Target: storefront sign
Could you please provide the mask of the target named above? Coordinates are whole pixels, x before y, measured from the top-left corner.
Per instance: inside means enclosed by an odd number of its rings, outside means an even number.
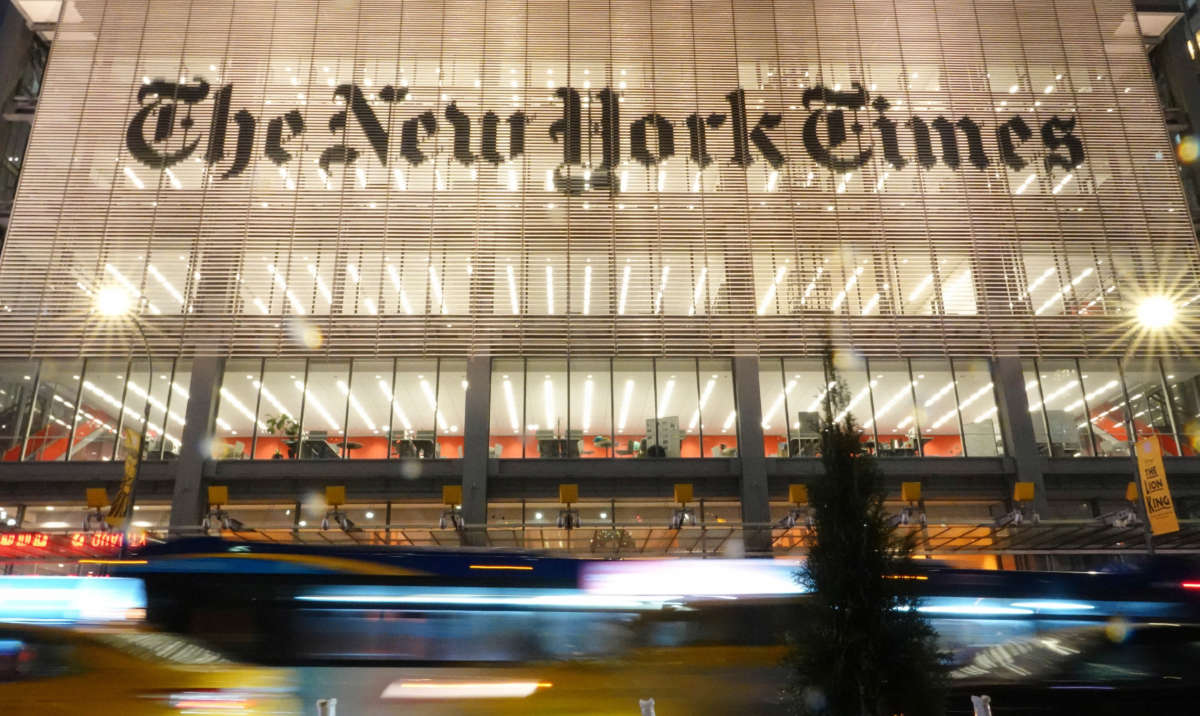
[[[625,92],[606,87],[597,91],[562,86],[553,91],[556,106],[551,120],[516,110],[504,117],[490,110],[472,119],[446,94],[440,111],[408,109],[409,87],[386,85],[377,91],[345,83],[332,88],[330,98],[339,109],[320,125],[298,108],[273,117],[258,117],[238,106],[233,83],[214,88],[199,75],[189,84],[149,78],[137,91],[138,108],[126,127],[126,148],[136,160],[149,167],[162,170],[194,157],[204,159],[217,181],[239,178],[260,155],[282,169],[296,159],[291,148],[302,138],[316,134],[323,145],[317,161],[323,173],[373,160],[383,166],[432,166],[431,137],[448,131],[452,136],[451,161],[467,167],[513,161],[527,153],[527,142],[547,142],[561,148],[561,162],[553,172],[553,190],[567,194],[622,191],[616,168],[628,158],[649,169],[683,154],[701,170],[721,161],[747,168],[759,161],[778,171],[794,159],[782,151],[781,128],[786,122],[799,125],[806,160],[838,173],[860,169],[878,157],[895,171],[917,167],[983,171],[998,164],[1018,172],[1037,161],[1047,173],[1057,169],[1067,173],[1084,162],[1085,154],[1074,116],[1053,115],[1039,123],[1010,112],[992,126],[969,116],[898,116],[888,98],[871,94],[857,82],[848,93],[819,84],[805,91],[795,112],[748,113],[746,90],[737,87],[724,94],[725,106],[674,118],[651,112],[631,119],[621,115]],[[709,143],[717,132],[726,132],[733,143],[730,156],[713,156]],[[366,137],[362,145],[348,141],[350,122]],[[502,123],[507,129],[506,147],[498,141]]]
[[[1173,533],[1180,530],[1173,502],[1166,479],[1161,447],[1156,435],[1137,441],[1135,449],[1146,513],[1152,534],[1157,535]]]

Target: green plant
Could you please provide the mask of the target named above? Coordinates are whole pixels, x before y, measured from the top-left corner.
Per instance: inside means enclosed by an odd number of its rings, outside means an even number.
[[[821,435],[822,474],[809,483],[808,493],[816,534],[814,543],[796,579],[811,591],[795,632],[789,635],[789,681],[783,695],[794,714],[840,716],[933,715],[944,713],[946,657],[937,650],[934,631],[919,609],[909,576],[914,574],[912,533],[897,534],[885,511],[882,475],[873,458],[864,452],[861,428],[849,410],[846,390],[829,361],[834,387],[827,393]]]
[[[282,434],[288,437],[294,438],[298,437],[300,429],[298,422],[293,419],[286,413],[282,413],[276,416],[268,415],[265,420],[265,424],[268,434],[273,435]]]

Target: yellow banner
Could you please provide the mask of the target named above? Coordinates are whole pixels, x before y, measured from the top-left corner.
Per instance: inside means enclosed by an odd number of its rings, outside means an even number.
[[[1179,530],[1176,513],[1167,482],[1162,456],[1161,446],[1156,435],[1138,441],[1135,446],[1137,462],[1145,507],[1152,534],[1157,535],[1172,533]]]
[[[124,445],[126,454],[124,462],[124,472],[123,479],[105,521],[112,527],[122,526],[129,517],[130,499],[135,479],[137,475],[137,466],[140,438],[132,429],[126,428],[124,432]]]

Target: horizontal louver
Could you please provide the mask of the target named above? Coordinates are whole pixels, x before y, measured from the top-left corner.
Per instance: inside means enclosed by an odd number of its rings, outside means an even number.
[[[658,355],[818,353],[830,342],[870,356],[987,355],[1081,356],[1129,349],[1132,309],[1145,295],[1165,294],[1184,305],[1198,297],[1196,244],[1138,29],[1126,0],[486,0],[287,0],[80,0],[68,4],[58,29],[0,269],[0,355],[124,354],[131,335],[90,325],[87,313],[94,291],[112,286],[136,298],[155,350],[165,355]],[[1200,350],[1195,334],[1182,330],[1171,342],[1140,343],[1138,351],[1165,353]]]

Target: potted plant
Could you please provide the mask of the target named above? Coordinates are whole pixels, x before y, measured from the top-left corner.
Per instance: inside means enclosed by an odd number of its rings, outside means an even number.
[[[288,459],[294,459],[299,445],[300,425],[286,413],[282,413],[276,416],[267,415],[265,422],[267,433],[271,435],[281,434],[286,437],[285,443],[287,447]],[[282,456],[277,448],[272,459],[281,459]]]

